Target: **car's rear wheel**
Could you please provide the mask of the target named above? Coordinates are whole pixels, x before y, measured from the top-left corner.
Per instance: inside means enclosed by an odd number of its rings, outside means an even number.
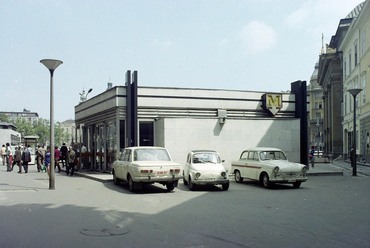
[[[119,185],[120,183],[120,181],[115,174],[115,172],[113,172],[113,181],[115,185]]]
[[[243,179],[239,170],[236,170],[235,173],[235,181],[238,183],[242,183],[243,181]]]
[[[195,186],[191,179],[190,175],[189,178],[189,180],[188,185],[190,190],[193,191],[195,188]]]
[[[269,179],[269,177],[267,173],[264,173],[262,176],[262,184],[265,188],[269,188],[271,187],[271,183]]]
[[[228,183],[222,184],[222,188],[225,192],[226,191],[229,189],[229,181]]]
[[[129,174],[128,179],[128,184],[129,190],[130,192],[134,192],[136,188],[136,184],[133,180],[131,176]]]
[[[294,188],[299,188],[301,186],[301,182],[294,182],[293,185]]]
[[[173,191],[175,187],[175,182],[170,182],[172,183],[168,183],[167,182],[166,187],[168,191]]]

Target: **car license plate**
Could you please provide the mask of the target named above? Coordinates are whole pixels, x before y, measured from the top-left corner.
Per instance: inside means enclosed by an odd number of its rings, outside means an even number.
[[[156,171],[156,174],[159,175],[164,175],[168,173],[165,171]]]

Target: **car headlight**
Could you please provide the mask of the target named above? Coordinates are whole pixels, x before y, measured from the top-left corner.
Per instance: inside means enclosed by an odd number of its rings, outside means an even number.
[[[308,169],[308,168],[309,167],[305,166],[303,167],[302,168],[302,173],[305,174],[306,174],[306,173]]]
[[[279,171],[279,167],[277,165],[273,170],[273,171],[276,175]]]
[[[198,179],[201,175],[198,171],[195,175],[195,179]]]
[[[226,172],[223,172],[222,171],[221,176],[226,179],[226,175],[227,177]]]

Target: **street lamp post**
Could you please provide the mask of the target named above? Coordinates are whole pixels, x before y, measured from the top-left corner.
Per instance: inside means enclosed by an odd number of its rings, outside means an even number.
[[[55,168],[54,139],[54,103],[53,90],[54,92],[53,85],[53,75],[56,68],[63,63],[62,61],[53,59],[42,59],[44,60],[40,60],[40,63],[44,64],[50,72],[50,170],[49,185],[49,189],[55,189]]]
[[[351,89],[347,91],[353,96],[354,103],[354,107],[353,126],[353,148],[354,152],[352,172],[352,176],[357,176],[357,163],[356,158],[357,160],[356,142],[356,96],[363,90],[361,89]]]

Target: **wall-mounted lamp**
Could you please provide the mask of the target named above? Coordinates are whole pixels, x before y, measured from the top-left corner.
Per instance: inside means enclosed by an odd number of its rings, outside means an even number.
[[[219,122],[220,124],[224,124],[226,123],[227,115],[227,110],[223,109],[218,109],[218,116]]]

